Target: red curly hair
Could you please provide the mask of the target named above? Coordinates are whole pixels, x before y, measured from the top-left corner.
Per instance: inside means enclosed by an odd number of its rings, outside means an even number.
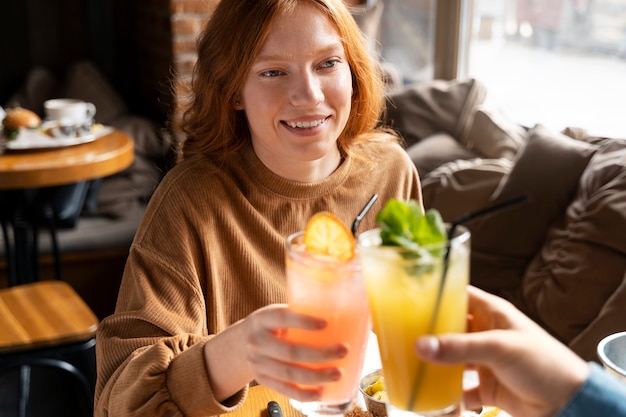
[[[190,94],[182,99],[182,114],[179,127],[186,137],[179,151],[180,160],[202,153],[212,159],[225,158],[250,142],[250,133],[245,114],[234,109],[233,104],[240,92],[250,69],[264,42],[276,18],[305,3],[314,6],[327,16],[336,27],[343,44],[352,75],[353,93],[350,115],[344,130],[338,139],[338,147],[343,154],[350,154],[354,143],[383,138],[392,138],[392,134],[376,129],[384,108],[384,84],[378,63],[374,60],[359,28],[342,0],[221,0],[200,36],[197,45],[198,57],[189,87]]]

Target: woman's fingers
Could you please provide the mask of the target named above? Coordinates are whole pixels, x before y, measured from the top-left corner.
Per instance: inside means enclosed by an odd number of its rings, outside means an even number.
[[[252,323],[250,323],[247,338],[249,360],[255,361],[259,357],[268,357],[283,362],[311,363],[312,364],[333,361],[345,357],[348,352],[348,346],[341,344],[334,344],[323,346],[317,346],[294,342],[289,339],[289,332],[298,331],[314,331],[326,327],[326,322],[322,319],[295,313],[284,308],[279,307],[256,313]]]
[[[297,384],[312,386],[317,386],[327,384],[339,380],[343,373],[342,369],[335,366],[321,366],[313,368],[288,362],[283,362],[266,357],[260,362],[255,364],[255,368],[258,373],[258,377],[271,378],[278,381],[290,381]]]
[[[273,305],[258,310],[246,319],[247,359],[257,381],[271,388],[302,401],[312,401],[317,399],[324,385],[339,380],[342,375],[342,369],[324,364],[335,361],[347,355],[349,347],[344,344],[334,344],[322,346],[316,346],[305,343],[290,341],[288,332],[301,331],[314,331],[326,327],[326,322],[321,319],[296,313],[287,309],[285,305]]]
[[[323,386],[302,386],[276,379],[266,375],[262,375],[255,380],[262,385],[293,399],[304,402],[315,401],[320,401],[323,391]]]

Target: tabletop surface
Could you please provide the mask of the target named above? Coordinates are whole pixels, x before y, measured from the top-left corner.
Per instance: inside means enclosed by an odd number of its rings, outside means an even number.
[[[90,142],[76,145],[54,148],[23,151],[6,151],[0,155],[0,190],[50,186],[67,184],[104,177],[121,171],[132,164],[134,157],[134,148],[132,139],[122,131],[114,130]]]
[[[98,320],[96,316],[69,284],[63,281],[39,281],[34,283],[26,284],[0,289],[0,353],[4,353],[29,348],[36,348],[64,343],[83,341],[95,336]]]
[[[258,385],[250,388],[246,401],[240,408],[233,412],[228,414],[228,417],[268,417],[267,408],[268,401],[277,401],[282,409],[283,417],[304,417],[306,416],[291,406],[288,398],[264,386]],[[461,413],[461,417],[510,417],[509,415],[495,408],[487,407],[480,414],[468,411]],[[374,417],[366,409],[364,405],[357,402],[356,408],[345,414],[344,417],[354,417],[369,416]]]
[[[246,401],[240,408],[233,412],[228,414],[228,417],[268,417],[267,406],[269,401],[275,401],[279,403],[282,411],[283,417],[306,417],[304,414],[294,408],[290,403],[287,397],[268,388],[261,385],[250,387]],[[350,412],[346,413],[344,417],[354,417],[366,415],[361,405],[357,404],[357,408]],[[361,412],[359,413],[359,408]]]
[[[242,407],[233,412],[228,414],[228,417],[268,417],[267,410],[267,405],[271,400],[278,402],[283,412],[283,417],[304,417],[304,415],[291,406],[287,397],[261,385],[257,385],[250,388],[248,396]]]

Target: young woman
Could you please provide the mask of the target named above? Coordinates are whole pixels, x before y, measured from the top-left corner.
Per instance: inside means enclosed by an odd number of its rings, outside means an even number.
[[[342,377],[339,368],[328,366],[314,371],[301,365],[328,362],[345,355],[349,346],[333,345],[317,348],[287,343],[277,335],[285,328],[317,329],[324,326],[324,321],[287,311],[283,245],[288,235],[303,229],[308,219],[318,211],[329,210],[349,225],[374,193],[380,197],[361,224],[361,231],[375,226],[374,215],[389,198],[422,200],[418,173],[395,136],[377,128],[384,102],[382,79],[356,24],[341,0],[221,0],[198,41],[198,58],[181,126],[186,138],[181,147],[181,160],[165,177],[152,198],[133,242],[123,277],[115,313],[101,322],[97,336],[97,361],[96,416],[218,415],[233,411],[243,403],[250,383],[260,383],[299,401],[316,401],[326,384]]]

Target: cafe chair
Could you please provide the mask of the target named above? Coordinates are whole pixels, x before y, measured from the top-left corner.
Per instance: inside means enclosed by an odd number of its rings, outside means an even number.
[[[58,229],[65,229],[74,228],[90,193],[92,181],[80,181],[82,182],[58,186],[27,190],[33,194],[29,197],[30,217],[33,228],[33,235],[35,250],[35,256],[38,256],[38,243],[39,227],[44,226],[50,234],[54,261],[55,279],[62,280],[62,266],[57,235]]]
[[[88,417],[93,416],[93,404],[94,398],[92,386],[83,373],[76,367],[70,363],[62,360],[42,357],[23,357],[18,360],[7,363],[3,363],[0,367],[0,415],[7,417],[11,416],[22,417],[64,417],[68,416],[79,417]]]
[[[97,195],[101,179],[97,179],[58,186],[5,191],[0,193],[0,217],[2,228],[9,283],[10,286],[39,280],[39,246],[38,241],[40,229],[45,228],[50,235],[51,246],[54,263],[55,279],[62,280],[62,265],[57,234],[59,229],[70,229],[75,227],[82,211],[95,212],[97,204]]]
[[[46,280],[0,289],[0,365],[0,416],[50,416],[54,415],[85,416],[92,413],[96,379],[95,334],[98,323],[97,317],[67,282],[54,280]],[[57,414],[52,414],[53,410],[61,410],[70,405],[75,408],[70,412],[61,411]],[[67,405],[66,398],[74,399]],[[80,410],[89,410],[86,415]]]

